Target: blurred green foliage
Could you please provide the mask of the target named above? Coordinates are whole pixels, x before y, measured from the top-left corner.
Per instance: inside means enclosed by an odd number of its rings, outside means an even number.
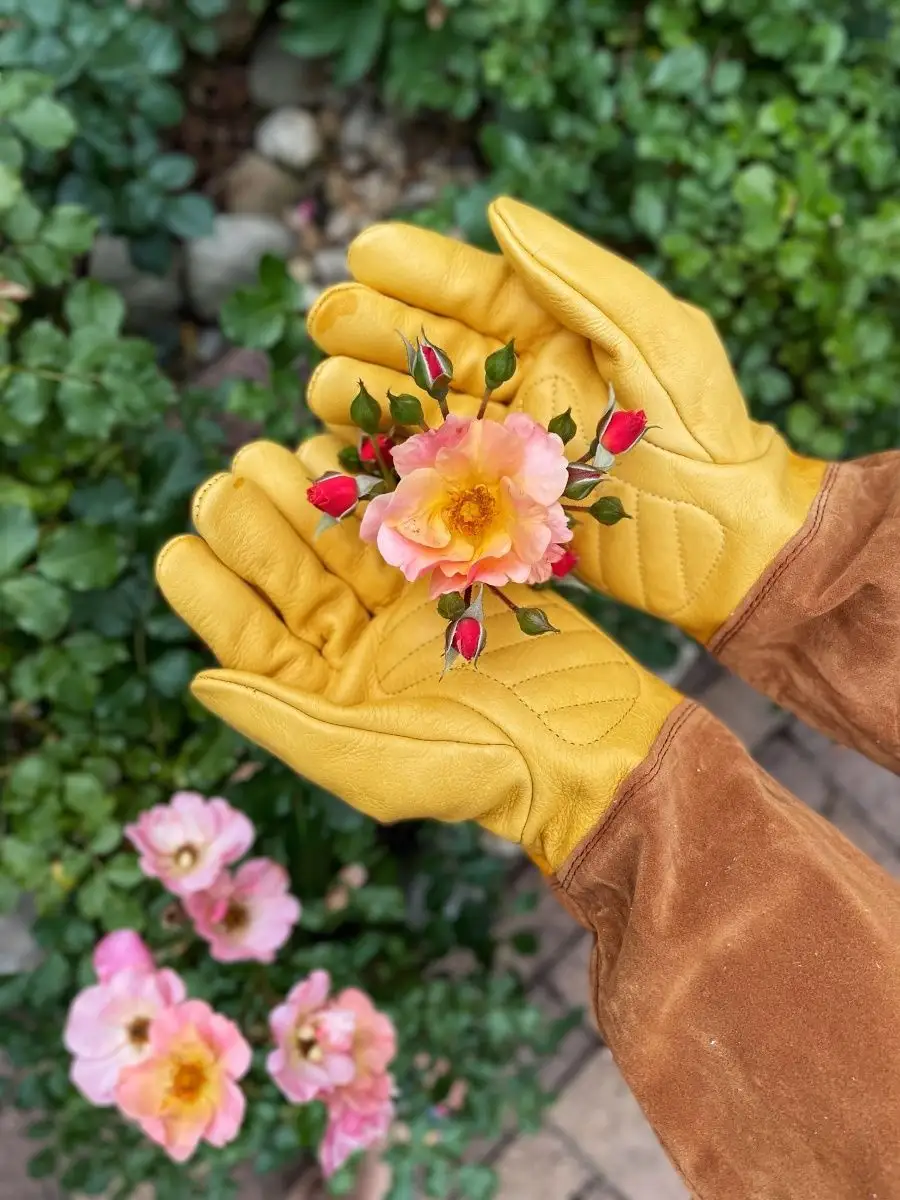
[[[719,323],[756,414],[785,428],[797,448],[832,458],[896,445],[900,439],[900,341],[893,336],[900,316],[900,171],[896,133],[900,119],[900,4],[895,0],[657,0],[637,6],[628,0],[335,0],[324,12],[316,0],[286,0],[280,7],[286,45],[302,55],[332,54],[343,82],[373,68],[384,101],[411,112],[443,111],[474,122],[488,170],[487,182],[447,199],[430,220],[459,224],[475,242],[488,240],[483,205],[501,190],[530,201],[633,258],[681,295],[705,307]]]

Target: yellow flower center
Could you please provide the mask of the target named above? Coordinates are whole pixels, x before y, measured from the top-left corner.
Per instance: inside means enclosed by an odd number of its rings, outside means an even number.
[[[444,510],[443,516],[446,524],[451,531],[470,540],[477,539],[492,524],[497,508],[497,504],[488,487],[483,484],[479,484],[456,493]]]
[[[196,847],[190,844],[184,844],[174,853],[174,863],[178,870],[183,871],[188,871],[195,865],[199,857]]]
[[[195,1102],[199,1097],[207,1082],[207,1074],[203,1065],[196,1061],[187,1061],[179,1064],[174,1071],[169,1089],[171,1097],[180,1102],[189,1104]]]
[[[143,1048],[147,1043],[149,1039],[150,1020],[145,1017],[137,1017],[131,1022],[127,1028],[127,1035],[130,1043],[136,1048]]]
[[[225,930],[230,933],[235,933],[246,927],[249,922],[249,912],[245,905],[231,900],[228,905],[225,913],[222,919],[222,924]]]
[[[302,1058],[314,1063],[322,1061],[324,1053],[318,1043],[313,1025],[305,1024],[297,1031],[295,1042],[298,1052]]]

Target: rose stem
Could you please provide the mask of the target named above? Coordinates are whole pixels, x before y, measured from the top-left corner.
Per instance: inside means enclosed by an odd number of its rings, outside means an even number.
[[[489,590],[495,594],[511,611],[517,611],[519,606],[513,602],[498,588],[493,585],[488,585]]]
[[[441,392],[436,393],[432,396],[437,402],[439,406],[443,422],[449,415],[449,409],[447,399],[448,389]]]
[[[389,469],[381,448],[378,443],[378,434],[370,437],[370,442],[373,448],[374,454],[382,475],[384,482],[390,486],[393,482],[392,474]]]
[[[482,419],[484,418],[487,406],[492,389],[486,386],[483,395],[476,419]]]

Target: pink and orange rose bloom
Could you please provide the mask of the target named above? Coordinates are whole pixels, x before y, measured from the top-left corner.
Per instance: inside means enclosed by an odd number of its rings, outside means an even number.
[[[361,538],[376,543],[385,561],[399,568],[410,582],[428,576],[431,596],[462,590],[474,584],[540,583],[548,580],[572,535],[560,499],[568,483],[567,464],[562,440],[522,413],[513,413],[502,423],[451,416],[438,428],[415,435],[393,449],[393,463],[400,480],[394,491],[370,500],[361,524]]]

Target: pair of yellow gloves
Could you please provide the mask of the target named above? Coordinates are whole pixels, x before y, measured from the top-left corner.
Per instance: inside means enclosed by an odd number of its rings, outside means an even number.
[[[584,452],[613,383],[620,406],[645,410],[654,430],[617,464],[613,489],[634,519],[610,528],[581,523],[574,543],[582,579],[611,596],[673,622],[702,643],[710,639],[804,522],[826,466],[794,455],[774,430],[750,420],[716,328],[702,312],[678,300],[638,269],[521,202],[500,198],[489,213],[502,254],[494,256],[424,230],[398,224],[373,225],[350,248],[353,282],[330,288],[309,315],[310,334],[329,355],[310,381],[309,405],[333,431],[292,451],[264,441],[252,444],[196,493],[192,515],[199,535],[176,538],[159,554],[157,579],[170,604],[209,646],[222,667],[198,674],[192,691],[206,707],[296,770],[380,821],[408,818],[471,819],[526,848],[545,870],[556,870],[602,816],[625,777],[644,759],[679,697],[555,594],[540,599],[559,635],[526,640],[510,612],[492,597],[486,604],[488,643],[477,670],[456,668],[440,679],[444,625],[422,587],[408,584],[359,538],[356,517],[315,538],[319,514],[305,499],[310,479],[335,466],[337,449],[356,438],[347,413],[361,377],[374,395],[412,390],[397,329],[413,339],[422,327],[456,364],[452,410],[473,415],[480,402],[484,357],[514,336],[521,360],[514,378],[495,393],[489,416],[520,409],[543,423],[570,406],[580,434],[566,449],[573,459]],[[422,397],[429,419],[438,419],[436,404]]]

